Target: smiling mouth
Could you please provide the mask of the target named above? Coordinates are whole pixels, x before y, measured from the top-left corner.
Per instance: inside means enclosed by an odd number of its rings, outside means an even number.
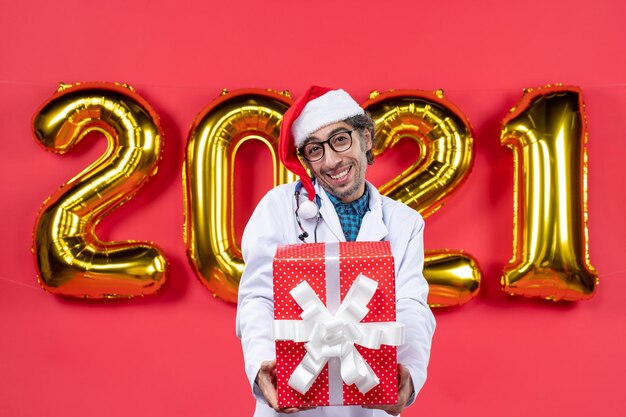
[[[329,177],[335,181],[340,181],[346,179],[352,167],[350,166],[348,167],[335,175],[329,174],[327,174]]]

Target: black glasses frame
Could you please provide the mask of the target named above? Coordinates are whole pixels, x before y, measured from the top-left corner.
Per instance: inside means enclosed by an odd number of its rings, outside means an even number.
[[[320,160],[324,157],[325,153],[325,149],[324,145],[327,144],[330,149],[337,153],[342,153],[348,151],[351,147],[353,143],[352,133],[358,129],[353,129],[351,130],[341,131],[334,134],[324,141],[318,142],[310,142],[298,148],[298,154],[302,157],[309,162],[316,162]],[[335,149],[331,143],[331,140],[337,136],[347,133],[350,139],[350,144],[346,149],[339,151]],[[312,144],[321,145],[322,151],[321,156],[315,159],[311,159],[307,158],[304,152],[304,147]]]

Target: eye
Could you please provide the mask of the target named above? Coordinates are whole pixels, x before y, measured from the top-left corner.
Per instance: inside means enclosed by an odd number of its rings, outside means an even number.
[[[305,153],[310,156],[313,155],[320,153],[322,150],[322,146],[318,144],[310,144],[305,147]]]
[[[333,141],[334,143],[339,145],[344,144],[350,140],[350,138],[348,134],[346,133],[340,133],[333,138]]]

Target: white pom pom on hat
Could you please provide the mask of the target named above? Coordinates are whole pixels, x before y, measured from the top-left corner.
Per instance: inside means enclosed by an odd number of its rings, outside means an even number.
[[[283,164],[292,172],[299,176],[302,183],[308,194],[309,201],[313,202],[315,198],[315,192],[311,178],[297,156],[297,150],[311,134],[321,128],[357,115],[364,114],[364,111],[348,93],[340,89],[334,90],[326,87],[312,86],[306,90],[305,94],[294,102],[284,115],[281,126],[279,146],[279,156]],[[301,206],[300,216],[305,217]],[[316,211],[313,216],[317,213],[317,206]]]
[[[318,208],[316,203],[307,199],[304,202],[300,203],[300,206],[298,210],[298,214],[301,218],[306,219],[311,219],[316,216],[318,212]]]

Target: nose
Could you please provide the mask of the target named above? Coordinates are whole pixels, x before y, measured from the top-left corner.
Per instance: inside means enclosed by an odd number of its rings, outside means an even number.
[[[338,164],[341,160],[341,156],[336,152],[327,145],[329,144],[324,144],[325,148],[324,156],[323,159],[325,163],[325,165],[332,167]]]

